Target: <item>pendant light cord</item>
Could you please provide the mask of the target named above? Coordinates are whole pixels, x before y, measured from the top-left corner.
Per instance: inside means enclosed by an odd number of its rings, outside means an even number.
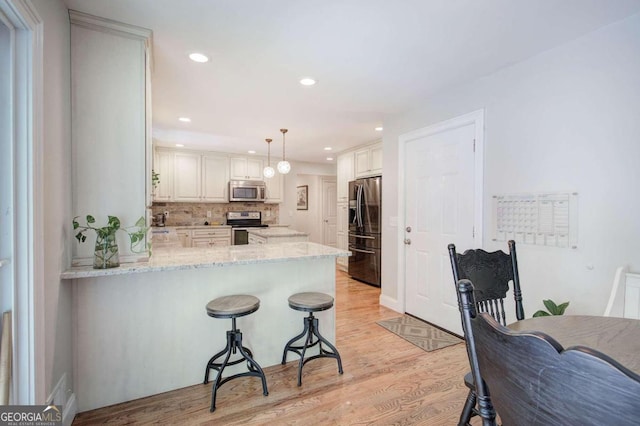
[[[283,156],[282,161],[285,161],[285,134],[287,133],[288,129],[280,129],[283,135]]]

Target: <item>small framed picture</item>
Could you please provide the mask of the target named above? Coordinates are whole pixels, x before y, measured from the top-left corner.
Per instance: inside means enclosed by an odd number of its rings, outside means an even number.
[[[302,186],[297,186],[297,210],[308,210],[308,185],[304,185]]]

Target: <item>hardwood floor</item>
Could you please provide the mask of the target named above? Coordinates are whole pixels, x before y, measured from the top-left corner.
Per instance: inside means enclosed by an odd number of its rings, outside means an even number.
[[[467,391],[463,383],[463,376],[469,369],[464,344],[459,344],[431,352],[426,352],[376,324],[376,321],[395,317],[400,314],[378,305],[380,290],[350,279],[345,273],[337,271],[336,315],[337,339],[336,345],[342,357],[344,374],[338,375],[335,359],[320,359],[309,362],[304,366],[302,387],[297,386],[297,361],[265,368],[270,395],[263,396],[259,378],[243,378],[232,380],[221,387],[218,393],[216,412],[209,413],[211,385],[197,385],[133,401],[78,414],[73,425],[116,424],[142,424],[297,425],[456,425]]]

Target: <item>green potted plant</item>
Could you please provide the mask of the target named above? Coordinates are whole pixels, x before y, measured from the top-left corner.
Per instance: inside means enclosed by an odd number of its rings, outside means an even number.
[[[152,169],[152,186],[154,190],[155,190],[157,186],[160,182],[160,175]]]
[[[547,316],[556,315],[563,315],[565,311],[569,305],[569,302],[565,302],[558,305],[550,299],[548,300],[543,300],[543,304],[544,304],[548,311],[540,310],[536,311],[533,315],[533,317]]]
[[[79,243],[85,242],[86,238],[85,231],[92,230],[96,232],[96,237],[93,268],[98,269],[102,269],[111,268],[119,266],[119,260],[118,247],[116,239],[116,232],[120,230],[125,232],[130,237],[131,249],[134,253],[141,253],[149,246],[144,246],[139,250],[140,243],[144,242],[146,234],[148,230],[144,217],[140,217],[133,227],[129,227],[121,228],[121,222],[119,218],[115,216],[108,216],[108,222],[106,226],[98,227],[94,226],[95,218],[91,215],[86,215],[86,225],[81,225],[78,221],[78,216],[74,217],[73,222],[73,229],[78,231],[75,236]]]

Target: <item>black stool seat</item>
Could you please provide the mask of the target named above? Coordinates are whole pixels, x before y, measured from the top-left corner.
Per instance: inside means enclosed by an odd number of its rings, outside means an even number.
[[[313,359],[324,358],[333,358],[337,360],[339,374],[343,374],[341,358],[336,347],[323,337],[319,331],[318,319],[314,317],[313,312],[323,311],[333,307],[334,299],[332,296],[322,293],[316,292],[305,292],[294,294],[288,298],[289,305],[292,309],[300,311],[309,312],[309,316],[304,318],[304,331],[290,340],[285,346],[283,353],[282,364],[285,365],[288,352],[295,352],[300,358],[298,368],[298,386],[301,386],[302,369],[305,364]],[[319,353],[305,359],[306,349],[319,345]],[[300,345],[292,345],[296,342],[304,337],[304,343]],[[330,350],[323,348],[323,344],[327,346]]]
[[[261,377],[264,396],[268,395],[266,380],[263,370],[254,359],[251,351],[242,345],[242,334],[236,326],[236,318],[248,315],[258,310],[261,301],[256,297],[249,295],[231,295],[218,298],[211,301],[206,305],[206,311],[209,316],[216,318],[232,318],[232,329],[227,332],[227,343],[226,348],[216,354],[208,361],[205,372],[204,384],[208,384],[210,369],[218,371],[213,385],[210,412],[215,411],[215,406],[217,391],[223,384],[235,378],[250,376]],[[244,362],[246,361],[248,371],[230,376],[223,379],[222,374],[226,367]],[[238,359],[230,361],[231,355],[240,352]],[[217,358],[224,358],[221,362],[216,362]]]

